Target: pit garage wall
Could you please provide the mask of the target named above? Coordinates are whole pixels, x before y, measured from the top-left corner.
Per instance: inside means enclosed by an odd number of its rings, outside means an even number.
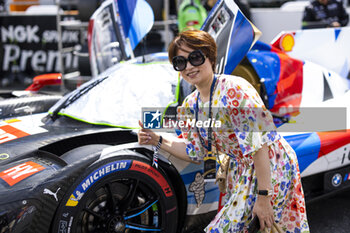
[[[282,10],[279,8],[251,8],[252,19],[254,24],[262,31],[262,35],[259,39],[264,42],[269,43],[282,31],[298,30],[301,29],[302,17],[303,12],[303,8],[299,9],[291,10]],[[350,7],[348,7],[347,11],[350,15]],[[350,26],[350,24],[347,25]]]

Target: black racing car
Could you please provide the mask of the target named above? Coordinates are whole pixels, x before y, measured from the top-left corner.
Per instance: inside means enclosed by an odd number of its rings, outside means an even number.
[[[159,156],[158,167],[153,164],[153,148],[139,147],[133,126],[140,118],[141,105],[150,106],[164,106],[174,100],[174,91],[178,81],[176,75],[169,64],[130,64],[119,64],[109,73],[90,81],[63,98],[50,109],[49,114],[43,113],[27,115],[1,121],[0,156],[0,232],[150,232],[171,232],[190,231],[194,220],[197,226],[203,228],[214,215],[218,206],[218,191],[214,183],[205,183],[196,177],[202,170],[202,166],[180,161],[169,155]],[[198,187],[188,190],[189,185],[196,182]],[[160,90],[150,89],[156,83]],[[139,76],[130,77],[130,70]],[[155,71],[162,76],[154,76]],[[121,104],[122,99],[129,101]],[[145,88],[149,91],[141,92]]]

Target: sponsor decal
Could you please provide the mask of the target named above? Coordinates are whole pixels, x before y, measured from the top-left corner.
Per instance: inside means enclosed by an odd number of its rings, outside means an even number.
[[[55,26],[56,22],[56,16],[44,16],[40,15],[34,16],[17,15],[13,17],[0,16],[1,23],[0,30],[0,41],[2,50],[0,51],[1,57],[0,73],[2,78],[13,73],[23,72],[29,75],[29,76],[40,73],[50,73],[59,71],[61,66],[59,56],[59,51],[57,51],[57,44],[59,36]],[[65,46],[73,46],[80,43],[81,36],[79,30],[75,29],[62,29],[61,39]],[[78,66],[78,57],[70,53],[68,53],[63,55],[65,69],[76,69]],[[63,15],[62,20],[66,19]]]
[[[344,162],[350,161],[350,149],[348,153],[347,152],[347,147],[344,147],[344,151],[341,163],[343,166]]]
[[[72,232],[71,231],[71,229],[74,217],[72,216],[71,215],[68,227],[68,233]]]
[[[153,178],[161,187],[166,197],[170,197],[174,194],[173,193],[168,183],[162,175],[156,169],[149,165],[145,163],[137,161],[133,161],[133,163],[130,169],[131,170],[133,170],[141,172],[146,174]]]
[[[59,223],[59,231],[57,232],[62,233],[67,233],[67,221],[65,221],[61,220]]]
[[[4,160],[9,158],[10,156],[6,153],[1,153],[0,156],[0,160]]]
[[[9,141],[26,136],[30,135],[29,134],[16,128],[9,125],[4,125],[0,126],[0,143],[3,143]]]
[[[189,186],[188,191],[193,192],[194,192],[195,201],[196,201],[198,209],[201,206],[205,197],[205,182],[204,175],[203,175],[199,172],[197,172],[193,181]]]
[[[78,186],[73,192],[70,196],[69,200],[67,201],[66,206],[70,206],[72,207],[77,206],[80,200],[83,196],[86,191],[97,181],[105,176],[118,171],[125,170],[129,169],[131,161],[129,160],[123,160],[119,161],[115,161],[107,164],[95,170],[88,175]]]
[[[348,174],[345,174],[343,181],[345,182],[346,181],[350,180],[350,173],[346,173]]]
[[[32,161],[28,161],[28,162],[23,163],[13,167],[1,172],[0,174],[0,178],[10,185],[11,186],[30,176],[35,174],[45,169],[46,168]]]
[[[55,199],[58,203],[58,201],[57,194],[60,189],[59,187],[56,192],[52,192],[52,191],[46,188],[43,190],[43,194],[45,194],[52,195]]]

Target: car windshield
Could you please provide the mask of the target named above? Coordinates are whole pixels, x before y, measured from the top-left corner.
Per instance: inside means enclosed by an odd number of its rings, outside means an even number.
[[[49,112],[70,117],[71,118],[91,124],[130,128],[138,127],[138,120],[142,119],[142,108],[146,108],[165,107],[176,100],[175,96],[176,88],[178,84],[178,75],[169,63],[151,63],[141,64],[123,63],[115,66],[113,71],[100,76],[86,83],[66,96],[52,107]]]

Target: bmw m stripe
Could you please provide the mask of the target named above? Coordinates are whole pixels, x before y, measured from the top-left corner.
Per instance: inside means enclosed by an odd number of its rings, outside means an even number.
[[[306,133],[304,134],[295,135],[287,136],[283,136],[286,140],[292,147],[295,151],[298,157],[299,167],[301,173],[313,162],[319,157],[319,155],[321,144],[320,138],[318,137],[317,133]]]

